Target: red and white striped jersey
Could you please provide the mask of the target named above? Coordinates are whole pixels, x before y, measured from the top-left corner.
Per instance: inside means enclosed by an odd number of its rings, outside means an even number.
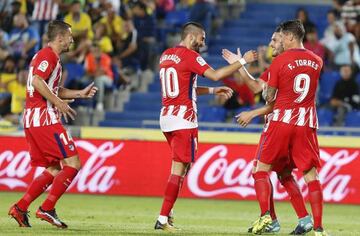
[[[53,0],[36,0],[34,3],[34,7],[32,17],[33,20],[38,20],[38,21],[42,20],[46,20],[48,21],[57,19],[56,18],[59,10],[59,6],[57,2]]]
[[[189,129],[198,127],[197,118],[196,93],[197,79],[197,75],[202,75],[210,67],[198,53],[183,46],[178,46],[164,51],[160,58],[160,80],[162,91],[162,107],[160,115],[160,127],[163,132],[168,132],[181,129]]]
[[[58,94],[59,84],[61,79],[62,67],[60,63],[60,59],[58,55],[53,51],[51,47],[46,47],[42,49],[33,57],[29,67],[29,73],[27,81],[26,101],[23,119],[24,128],[37,127],[50,125],[60,123],[59,116],[58,112],[54,105],[48,101],[32,86],[32,82],[35,75],[40,77],[45,80],[50,90],[56,95]]]
[[[270,87],[277,88],[276,100],[275,101],[273,113],[269,118],[273,121],[277,121],[299,126],[307,126],[313,128],[318,128],[318,121],[316,111],[316,92],[323,63],[322,59],[309,50],[303,49],[290,49],[281,54],[274,59],[268,70],[268,86]]]

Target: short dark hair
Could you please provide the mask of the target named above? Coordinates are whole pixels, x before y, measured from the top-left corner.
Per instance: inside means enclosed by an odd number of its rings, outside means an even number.
[[[185,38],[188,34],[193,33],[196,31],[198,32],[200,30],[204,31],[204,27],[199,23],[195,22],[189,22],[187,23],[182,26],[181,35],[181,40],[185,39]]]
[[[274,32],[279,33],[280,33],[282,29],[281,26],[282,25],[280,25],[276,27]]]
[[[47,35],[49,39],[49,41],[53,41],[56,37],[57,36],[63,34],[71,28],[71,25],[65,22],[58,20],[54,20],[50,22],[48,26]]]
[[[303,25],[300,20],[296,20],[291,20],[283,22],[280,26],[281,28],[281,32],[294,34],[293,35],[300,41],[303,41],[305,33],[305,30]]]

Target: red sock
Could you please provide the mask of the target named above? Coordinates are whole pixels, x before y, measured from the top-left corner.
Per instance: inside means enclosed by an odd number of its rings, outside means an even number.
[[[183,180],[184,179],[182,176],[174,175],[170,175],[170,177],[166,187],[164,199],[160,213],[160,215],[164,216],[168,216],[178,196],[179,191]]]
[[[54,177],[46,170],[32,181],[27,190],[24,196],[16,203],[19,209],[23,211],[27,211],[28,208],[31,203],[44,192],[53,181]]]
[[[298,217],[298,218],[302,218],[308,215],[308,213],[305,204],[304,199],[298,186],[292,175],[288,176],[287,176],[280,180],[281,183],[286,190],[290,198],[291,203]]]
[[[48,195],[41,207],[43,210],[48,211],[54,209],[56,203],[60,197],[61,197],[73,180],[78,172],[78,170],[72,167],[66,166],[63,167],[63,168],[54,179],[52,186]]]
[[[263,171],[259,171],[254,174],[253,175],[255,183],[255,188],[257,199],[259,203],[261,211],[261,216],[265,214],[266,212],[270,211],[270,202],[271,186],[268,172]]]
[[[314,221],[314,229],[316,229],[320,227],[322,227],[322,220],[323,200],[323,195],[321,185],[319,181],[315,180],[308,183],[309,194],[309,198],[312,210]]]
[[[277,218],[275,211],[274,201],[273,196],[273,186],[271,181],[269,178],[271,188],[270,201],[270,213],[272,220],[276,220]]]

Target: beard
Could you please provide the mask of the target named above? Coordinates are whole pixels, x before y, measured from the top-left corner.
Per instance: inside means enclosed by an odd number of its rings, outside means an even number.
[[[195,51],[199,53],[200,51],[201,45],[195,41],[191,42],[191,48]]]

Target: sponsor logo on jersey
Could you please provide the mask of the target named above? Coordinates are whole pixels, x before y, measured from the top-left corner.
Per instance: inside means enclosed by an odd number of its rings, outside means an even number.
[[[48,62],[44,60],[45,61],[43,61],[39,64],[38,69],[43,72],[45,72],[48,67],[49,63]]]
[[[205,60],[200,56],[199,55],[196,59],[197,62],[202,66],[206,65],[207,64]]]

